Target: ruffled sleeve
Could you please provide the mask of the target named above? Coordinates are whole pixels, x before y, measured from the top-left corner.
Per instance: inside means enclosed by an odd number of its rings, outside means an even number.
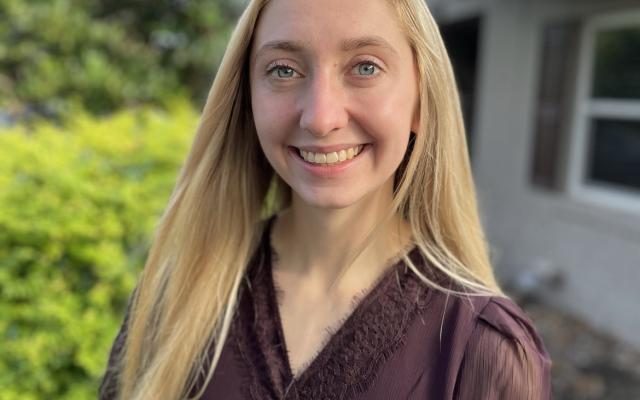
[[[550,377],[551,361],[542,340],[535,330],[530,319],[518,306],[509,299],[495,297],[491,299],[481,312],[467,344],[457,382],[454,399],[461,400],[481,399],[486,400],[510,399],[527,400],[547,400],[551,398]]]

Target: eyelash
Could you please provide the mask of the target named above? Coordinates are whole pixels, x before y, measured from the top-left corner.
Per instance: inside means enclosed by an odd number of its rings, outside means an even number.
[[[355,64],[352,69],[357,67],[363,64],[370,64],[376,68],[376,72],[371,75],[359,75],[365,79],[370,79],[378,75],[382,69],[375,61],[368,59],[364,59]],[[284,69],[290,69],[297,73],[297,71],[293,67],[288,64],[284,63],[275,63],[266,71],[266,75],[269,76],[273,75],[274,72],[281,68]],[[273,78],[277,80],[289,80],[294,79],[293,77],[289,78],[282,78],[275,76]]]

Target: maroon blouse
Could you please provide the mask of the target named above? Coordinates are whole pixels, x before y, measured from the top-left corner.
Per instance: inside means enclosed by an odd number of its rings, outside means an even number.
[[[329,335],[322,348],[295,378],[292,374],[278,309],[279,291],[273,283],[271,266],[276,256],[270,242],[270,232],[274,217],[267,221],[260,246],[251,260],[240,294],[239,304],[217,368],[204,393],[203,400],[278,399],[356,399],[360,400],[419,399],[495,399],[534,400],[551,398],[550,377],[551,360],[541,339],[527,315],[511,299],[498,297],[463,297],[447,295],[424,284],[401,260],[392,265],[361,298],[347,317]],[[114,343],[108,367],[100,389],[100,399],[113,398],[115,357],[126,334],[122,328]],[[436,274],[414,246],[408,255],[421,272],[445,287],[460,289],[440,274]]]

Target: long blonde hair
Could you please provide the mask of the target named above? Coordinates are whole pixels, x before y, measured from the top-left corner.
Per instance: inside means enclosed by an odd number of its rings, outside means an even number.
[[[229,331],[245,269],[259,242],[266,218],[291,203],[291,190],[277,175],[261,151],[251,113],[247,65],[254,29],[261,10],[269,0],[252,0],[239,19],[210,92],[190,151],[164,214],[161,218],[142,274],[130,305],[126,340],[119,359],[118,390],[120,399],[181,399],[187,397],[199,376],[206,376],[204,388],[213,374]],[[465,294],[504,296],[494,278],[478,213],[458,95],[450,62],[436,24],[423,0],[391,0],[415,55],[419,71],[420,131],[415,134],[403,162],[397,170],[392,207],[384,221],[399,213],[411,226],[414,241],[430,264],[466,289]],[[440,286],[421,274],[405,254],[403,259],[425,283],[448,293],[460,293]],[[210,347],[214,349],[212,359],[206,359]]]

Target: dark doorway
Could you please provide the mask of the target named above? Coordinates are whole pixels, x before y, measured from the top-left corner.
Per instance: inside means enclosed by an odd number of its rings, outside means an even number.
[[[480,23],[480,17],[473,17],[453,22],[445,23],[440,25],[441,32],[452,63],[460,95],[461,103],[466,131],[470,156],[473,157],[473,144],[475,129],[474,123],[475,103],[475,99],[477,83],[477,72],[478,50]]]

